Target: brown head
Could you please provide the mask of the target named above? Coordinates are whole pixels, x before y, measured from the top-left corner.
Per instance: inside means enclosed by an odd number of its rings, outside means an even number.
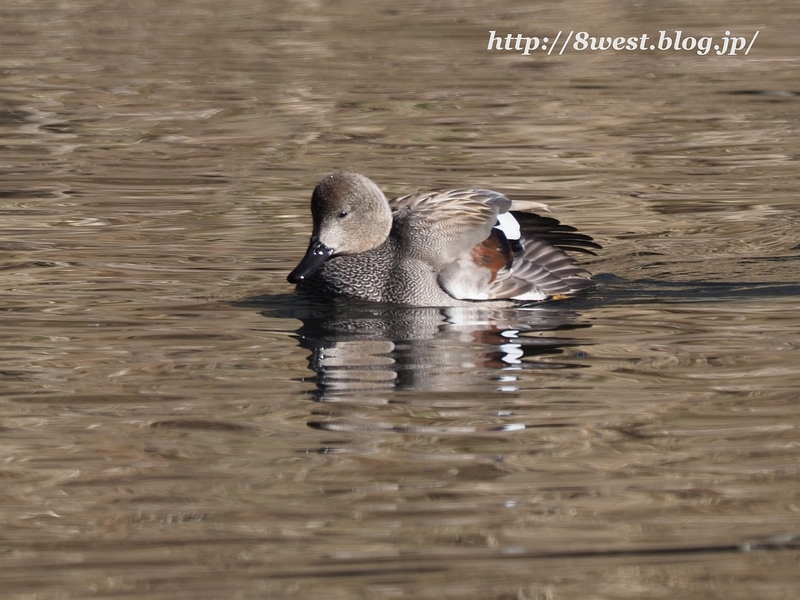
[[[370,250],[382,244],[388,236],[392,225],[392,214],[385,196],[374,182],[362,175],[350,172],[337,172],[326,177],[317,185],[312,195],[311,204],[313,231],[306,255],[288,277],[289,282],[298,283],[313,273],[329,258],[336,255],[355,254]]]

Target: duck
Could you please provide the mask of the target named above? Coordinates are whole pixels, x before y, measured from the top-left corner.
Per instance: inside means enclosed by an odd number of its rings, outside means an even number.
[[[299,292],[324,297],[337,297],[418,307],[443,307],[482,304],[500,307],[572,297],[594,286],[590,276],[567,251],[595,254],[593,250],[601,248],[591,237],[538,212],[550,210],[542,202],[513,201],[497,191],[475,188],[421,191],[388,200],[377,184],[360,173],[341,171],[326,176],[316,186],[311,196],[312,234],[305,255],[287,277]]]

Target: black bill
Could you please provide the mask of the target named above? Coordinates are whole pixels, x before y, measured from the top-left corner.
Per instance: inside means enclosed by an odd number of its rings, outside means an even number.
[[[304,257],[293,271],[288,275],[287,280],[291,283],[295,284],[299,283],[314,272],[333,254],[333,250],[322,243],[317,238],[312,238],[306,253]]]

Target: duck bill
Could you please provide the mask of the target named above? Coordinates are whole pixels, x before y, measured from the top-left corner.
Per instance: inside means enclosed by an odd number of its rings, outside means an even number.
[[[290,283],[296,284],[301,282],[316,271],[323,263],[331,257],[333,253],[333,249],[325,245],[316,238],[312,238],[305,255],[295,269],[289,274],[287,278]]]

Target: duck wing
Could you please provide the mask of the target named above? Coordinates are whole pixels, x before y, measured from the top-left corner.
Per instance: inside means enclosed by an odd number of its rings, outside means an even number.
[[[594,285],[586,273],[565,250],[574,250],[595,254],[591,250],[601,248],[591,238],[551,217],[544,217],[532,212],[517,211],[548,210],[547,206],[537,203],[514,203],[501,193],[483,189],[458,189],[445,191],[420,192],[389,201],[398,238],[413,246],[413,254],[430,265],[435,270],[440,287],[456,299],[465,300],[511,299],[521,301],[536,301],[554,297],[573,295]]]
[[[488,283],[486,293],[491,298],[502,298],[523,301],[539,301],[555,297],[568,297],[592,287],[594,283],[587,276],[586,270],[579,266],[574,259],[561,249],[544,240],[524,236],[521,241],[522,250],[516,252],[511,267],[499,270],[494,279]]]
[[[482,189],[455,189],[443,191],[423,191],[388,201],[393,214],[393,230],[398,240],[408,248],[414,256],[428,263],[436,270],[470,253],[473,248],[489,238],[497,222],[498,214],[507,212],[511,206],[511,201],[500,193]]]
[[[512,214],[519,224],[522,231],[529,237],[545,241],[563,250],[574,251],[595,255],[594,250],[602,249],[601,245],[595,242],[592,237],[578,232],[576,228],[561,223],[555,218],[543,216],[535,213],[516,211],[518,203],[514,202],[511,208]]]

